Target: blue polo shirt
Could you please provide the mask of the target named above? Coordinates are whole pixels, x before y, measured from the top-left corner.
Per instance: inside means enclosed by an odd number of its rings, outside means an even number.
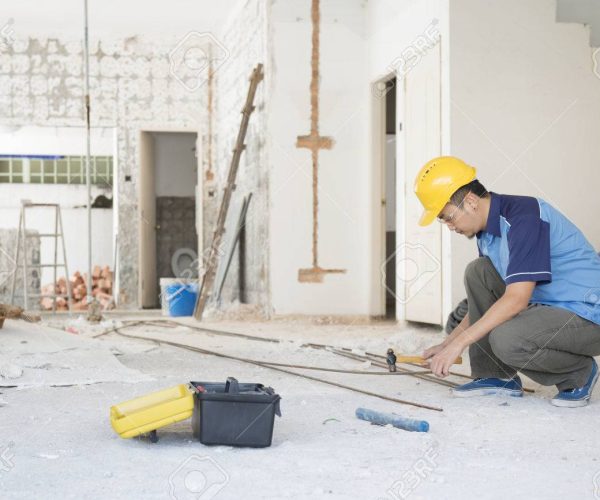
[[[529,302],[545,304],[566,309],[595,323],[600,324],[600,258],[581,231],[559,211],[540,198],[492,193],[486,229],[477,233],[477,242],[480,256],[488,256],[496,269],[507,285],[518,282],[529,281],[537,282]]]

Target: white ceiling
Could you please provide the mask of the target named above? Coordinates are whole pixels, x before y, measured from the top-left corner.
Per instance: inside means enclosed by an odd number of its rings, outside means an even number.
[[[191,30],[203,32],[207,31],[218,34],[228,16],[243,0],[88,0],[90,38],[118,38],[136,35],[161,36],[182,36]],[[67,40],[81,39],[83,35],[83,20],[84,0],[0,0],[0,28],[10,21],[16,38],[35,37],[57,37]]]

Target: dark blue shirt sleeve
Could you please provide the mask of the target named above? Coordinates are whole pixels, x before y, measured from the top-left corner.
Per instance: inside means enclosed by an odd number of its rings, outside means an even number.
[[[528,281],[541,282],[552,282],[550,255],[550,225],[537,216],[531,215],[516,217],[509,221],[508,239],[509,259],[505,281],[507,285],[512,283]]]

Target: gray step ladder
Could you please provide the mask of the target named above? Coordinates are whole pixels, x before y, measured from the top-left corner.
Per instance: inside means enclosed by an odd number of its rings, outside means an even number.
[[[40,298],[49,297],[53,299],[53,313],[56,313],[56,302],[58,297],[65,297],[69,313],[71,312],[71,289],[69,277],[62,219],[60,205],[55,203],[33,203],[28,200],[21,200],[21,207],[15,257],[16,270],[13,275],[11,291],[11,304],[16,296],[22,296],[25,311],[29,309],[29,298]],[[50,264],[27,264],[27,239],[32,237],[49,238],[54,238],[54,262]],[[54,232],[49,233],[27,234],[26,215],[27,210],[35,208],[54,208]],[[40,269],[40,279],[42,268],[53,268],[53,293],[49,294],[40,293],[30,294],[28,290],[28,273],[31,268]],[[67,294],[56,293],[57,271],[59,267],[64,268],[67,290]],[[19,269],[23,269],[23,294],[15,294],[16,282]],[[58,264],[58,246],[59,238],[62,246],[63,262]],[[22,262],[18,261],[21,255],[21,245],[23,249]]]

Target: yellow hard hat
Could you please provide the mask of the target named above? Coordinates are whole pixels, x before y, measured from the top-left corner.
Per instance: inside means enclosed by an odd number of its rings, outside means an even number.
[[[469,183],[476,178],[476,169],[468,165],[460,159],[452,156],[445,156],[432,159],[421,168],[415,180],[414,191],[425,210],[419,220],[419,225],[424,226],[429,225],[439,214],[456,190]]]

